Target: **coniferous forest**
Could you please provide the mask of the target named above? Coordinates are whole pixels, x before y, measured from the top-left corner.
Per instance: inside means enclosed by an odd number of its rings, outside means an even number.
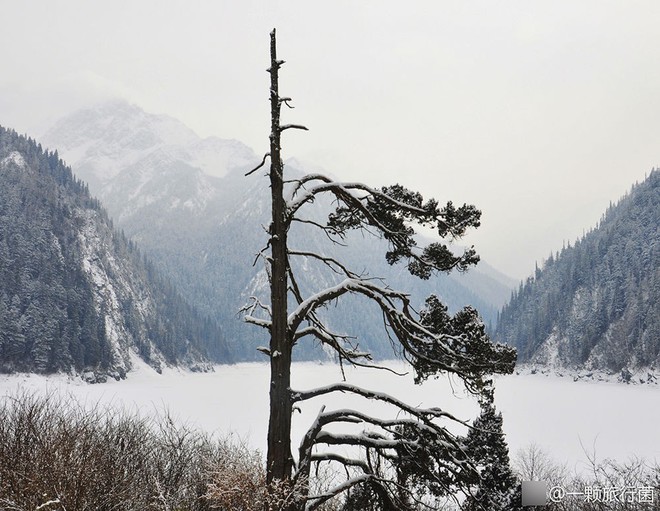
[[[112,228],[112,223],[98,201],[90,196],[86,185],[76,178],[55,153],[45,151],[35,141],[0,127],[0,317],[0,372],[22,371],[46,373],[60,371],[83,370],[123,377],[130,366],[129,346],[133,346],[144,360],[157,367],[164,363],[198,363],[210,357],[216,360],[228,360],[222,333],[214,322],[199,315],[181,299],[173,288],[123,235]]]
[[[141,356],[157,365],[154,348],[166,363],[182,360],[194,352],[196,357],[225,362],[230,356],[218,324],[191,308],[170,284],[123,234],[114,230],[105,210],[90,194],[86,184],[76,178],[55,152],[44,151],[35,141],[3,128],[0,134],[1,187],[0,216],[0,359],[3,372],[20,371],[56,372],[69,370],[127,368],[126,353],[112,347],[107,318],[119,318]],[[660,349],[660,265],[657,248],[659,217],[659,171],[654,169],[645,181],[637,185],[616,204],[610,205],[596,228],[552,255],[512,293],[511,301],[500,312],[493,337],[518,348],[519,360],[616,371],[657,366]],[[106,284],[95,281],[94,270],[99,264],[111,278],[118,260],[129,260],[130,274],[139,277],[143,297],[129,293],[110,299]],[[89,258],[91,240],[99,247],[109,247],[106,258],[95,266]],[[149,307],[157,307],[160,313],[144,314]]]
[[[543,265],[513,292],[511,299],[499,316],[494,338],[518,348],[519,360],[618,371],[660,366],[660,170],[654,169],[643,183],[636,184],[616,205],[610,205],[597,226],[572,245],[567,245],[559,252],[550,255]]]

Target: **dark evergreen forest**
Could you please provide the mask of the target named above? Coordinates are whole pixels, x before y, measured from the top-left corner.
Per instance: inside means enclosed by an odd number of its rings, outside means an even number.
[[[541,362],[549,358],[537,356],[544,346],[558,357],[557,361],[566,366],[575,366],[614,371],[660,366],[660,170],[654,169],[644,182],[637,184],[615,205],[610,205],[597,227],[585,235],[573,245],[569,245],[550,257],[514,292],[510,301],[501,311],[494,337],[517,347],[520,361],[537,360]]]
[[[215,360],[227,361],[229,354],[217,324],[201,316],[183,300],[169,282],[157,273],[152,265],[125,236],[112,228],[112,223],[98,201],[90,196],[87,186],[75,177],[57,154],[45,151],[33,140],[0,126],[0,372],[26,371],[45,372],[93,370],[123,375],[118,355],[122,350],[112,343],[133,345],[143,359],[157,366],[158,358],[172,364],[204,360],[208,355]],[[94,282],[89,266],[104,269],[117,289],[132,286],[130,292],[119,292]],[[119,316],[125,329],[121,338],[106,331],[109,315]],[[99,250],[90,257],[84,251],[95,242]],[[98,239],[84,239],[92,232]],[[88,221],[96,222],[92,230]],[[116,302],[112,310],[107,304]]]

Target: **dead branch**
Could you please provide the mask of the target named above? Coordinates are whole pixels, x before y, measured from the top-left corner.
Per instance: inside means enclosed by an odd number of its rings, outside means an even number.
[[[270,155],[270,153],[266,153],[263,158],[260,164],[256,167],[251,170],[245,174],[246,177],[252,174],[265,165],[266,158],[267,159]]]
[[[302,125],[292,124],[287,124],[289,125],[284,125],[279,127],[279,131],[282,132],[289,129],[296,129],[301,130],[308,131],[308,128]]]

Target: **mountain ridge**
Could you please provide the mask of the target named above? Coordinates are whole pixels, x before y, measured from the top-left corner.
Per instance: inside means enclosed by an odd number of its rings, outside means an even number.
[[[246,178],[244,174],[261,160],[253,150],[236,141],[211,138],[207,147],[216,146],[223,148],[226,159],[208,157],[219,166],[214,170],[203,169],[185,148],[191,144],[185,136],[181,144],[152,143],[149,149],[129,163],[119,161],[120,168],[103,184],[90,182],[90,187],[106,206],[110,214],[130,239],[137,241],[168,275],[172,275],[187,300],[205,313],[220,319],[232,346],[240,358],[254,359],[255,347],[263,342],[249,325],[244,325],[237,313],[252,293],[264,290],[264,277],[251,263],[266,241],[262,228],[269,223],[270,206],[267,185],[259,179],[259,173]],[[431,291],[441,295],[453,311],[467,304],[474,304],[482,313],[486,322],[494,322],[497,310],[510,295],[510,282],[488,269],[483,277],[478,268],[465,275],[444,275],[430,284],[397,278],[398,269],[387,266],[382,255],[370,257],[383,249],[382,241],[354,237],[349,239],[348,263],[369,269],[371,274],[384,277],[393,285],[407,289],[412,285],[419,306]],[[57,131],[72,122],[63,119],[41,141],[59,150],[83,179],[94,169],[91,147],[106,144],[115,145],[121,141],[106,139],[103,132],[99,138],[76,138]],[[299,248],[309,243],[320,247],[325,238],[309,230],[302,229],[291,237]],[[89,110],[99,118],[91,121],[94,127],[120,121],[105,121],[101,118],[113,109],[109,106]],[[286,163],[288,171],[295,175],[307,173],[297,160],[289,158]],[[384,357],[389,347],[389,341],[372,339],[368,342]],[[150,114],[138,113],[132,108],[118,109],[117,120],[131,112],[141,119],[148,119]],[[96,128],[87,130],[82,126],[74,126],[76,134],[96,133]],[[318,273],[307,275],[319,285],[325,280]],[[369,328],[356,325],[364,335],[374,337]],[[382,324],[381,318],[375,316],[369,319],[371,326]],[[84,150],[90,153],[78,162],[74,160]],[[347,322],[346,317],[338,315],[334,324]],[[70,144],[75,138],[78,146]],[[367,261],[359,260],[367,254]],[[356,316],[351,322],[360,322]]]
[[[654,169],[644,182],[636,184],[629,193],[608,208],[598,225],[575,243],[550,256],[546,262],[515,291],[509,303],[502,309],[494,336],[498,340],[518,347],[520,361],[549,365],[632,373],[642,368],[660,367],[660,207],[660,170]]]
[[[174,289],[124,236],[117,232],[97,199],[92,198],[86,185],[74,176],[55,153],[46,152],[33,140],[0,126],[0,324],[0,371],[75,372],[87,374],[96,381],[107,377],[122,378],[131,370],[133,356],[138,355],[158,371],[164,365],[182,365],[203,369],[208,361],[207,351],[214,350],[227,356],[222,335],[216,326],[202,318],[182,300]]]

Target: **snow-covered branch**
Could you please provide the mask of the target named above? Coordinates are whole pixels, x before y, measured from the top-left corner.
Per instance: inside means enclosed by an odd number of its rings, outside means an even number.
[[[288,324],[291,331],[295,332],[300,324],[305,318],[309,312],[312,312],[327,303],[347,293],[355,293],[364,295],[370,298],[375,298],[380,297],[384,299],[395,298],[403,299],[408,296],[404,293],[397,292],[385,287],[381,287],[363,279],[347,278],[338,284],[327,288],[317,293],[312,295],[300,303],[296,309],[288,315]]]
[[[436,422],[437,417],[452,417],[437,409],[422,409],[410,407],[387,395],[365,391],[356,387],[341,384],[340,388],[356,390],[364,396],[378,396],[391,404],[402,405],[394,419],[381,419],[356,410],[342,409],[326,412],[324,405],[301,442],[299,453],[300,463],[296,478],[308,478],[312,464],[327,462],[340,464],[346,470],[347,480],[321,495],[333,496],[346,485],[353,486],[354,481],[365,482],[369,481],[377,485],[381,498],[396,501],[405,495],[424,508],[428,505],[405,485],[393,478],[391,471],[404,466],[411,467],[438,486],[450,490],[450,484],[447,479],[440,476],[443,472],[451,475],[451,480],[460,480],[470,473],[477,477],[476,467],[465,451],[465,446],[460,439]],[[356,433],[341,433],[325,430],[325,426],[340,423],[367,424],[376,428]],[[323,444],[329,446],[350,446],[362,449],[366,457],[358,458],[331,451],[314,451],[314,447]],[[350,474],[349,469],[359,470],[361,474]],[[329,390],[325,387],[312,392]],[[313,496],[307,503],[316,502]],[[430,462],[436,465],[435,469],[429,466]],[[387,465],[381,466],[384,461]]]
[[[361,359],[371,360],[371,354],[359,351],[356,346],[352,345],[350,336],[331,331],[321,319],[316,315],[315,311],[309,311],[304,319],[308,323],[307,327],[297,329],[291,337],[293,344],[297,343],[298,340],[306,336],[313,336],[323,344],[332,348],[339,357],[340,363],[344,360],[348,361],[354,365],[360,365],[357,361]],[[289,265],[288,272],[291,285],[290,290],[299,304],[303,303],[304,300],[295,276]]]
[[[346,199],[350,202],[363,200],[368,197],[379,197],[388,203],[411,213],[422,214],[427,214],[428,212],[422,208],[411,205],[397,200],[377,189],[360,182],[337,182],[321,174],[310,174],[300,179],[292,191],[290,200],[287,203],[288,211],[290,215],[294,215],[298,209],[307,203],[313,200],[315,196],[324,193],[329,192],[333,194],[339,199],[343,201]],[[304,188],[305,184],[312,181],[322,181],[323,184],[316,185],[309,188]],[[301,194],[297,199],[295,197],[301,189],[305,189],[305,193]],[[355,195],[356,191],[364,193],[361,195]]]
[[[464,426],[469,427],[467,423],[461,420],[437,407],[427,408],[420,408],[411,406],[400,400],[382,392],[368,390],[348,383],[340,382],[304,391],[291,390],[291,398],[294,403],[311,399],[320,396],[336,392],[356,394],[365,398],[383,402],[394,406],[401,410],[426,421],[430,418],[446,418],[456,422]]]
[[[376,435],[358,434],[359,435],[331,433],[327,431],[321,431],[316,437],[315,444],[341,445],[346,446],[346,445],[377,449],[389,449],[394,450],[398,448],[405,447],[416,449],[421,447],[419,442],[403,439],[390,439],[383,437],[377,437]]]
[[[311,461],[315,463],[330,462],[336,462],[346,467],[357,467],[362,469],[365,471],[370,470],[367,462],[362,459],[349,458],[340,454],[329,452],[324,452],[322,453],[315,453],[311,455]]]
[[[272,325],[272,321],[266,320],[249,315],[245,315],[244,318],[245,322],[261,327],[265,329],[270,330]]]
[[[331,331],[323,321],[316,315],[315,311],[309,311],[304,319],[309,324],[305,327],[299,328],[293,333],[292,338],[293,345],[300,339],[307,336],[313,336],[323,344],[332,348],[339,357],[340,365],[343,360],[349,361],[352,365],[362,365],[357,361],[361,359],[371,360],[370,353],[358,351],[358,348],[351,343],[352,338],[345,334],[341,334]],[[299,304],[305,302],[296,280],[295,275],[289,265],[288,272],[291,284],[290,289]]]
[[[336,182],[321,174],[311,174],[296,180],[287,202],[287,224],[299,220],[297,213],[303,205],[313,202],[317,195],[328,193],[334,196],[338,204],[335,212],[331,213],[326,226],[320,226],[328,236],[343,236],[348,229],[376,230],[375,235],[384,237],[390,244],[390,250],[386,254],[387,261],[392,264],[403,258],[407,260],[410,273],[427,280],[434,271],[448,272],[454,269],[461,271],[478,262],[479,258],[472,247],[465,250],[462,255],[455,255],[446,244],[434,242],[424,247],[418,247],[414,237],[415,232],[411,224],[434,227],[440,238],[459,239],[469,227],[479,226],[480,213],[474,206],[466,205],[456,208],[450,201],[442,209],[434,199],[424,202],[422,196],[399,185],[376,189],[359,182]]]
[[[326,304],[347,293],[365,296],[377,304],[383,313],[386,328],[392,331],[403,349],[404,355],[420,373],[420,367],[433,368],[433,374],[444,371],[456,374],[470,386],[470,381],[492,369],[499,355],[497,347],[490,346],[486,341],[479,344],[480,338],[478,317],[470,318],[475,323],[471,328],[466,318],[462,327],[474,330],[474,335],[470,336],[469,331],[446,332],[438,333],[414,316],[410,306],[408,295],[374,283],[364,279],[348,278],[337,284],[303,299],[292,274],[291,277],[298,306],[288,316],[288,327],[294,342],[307,335],[312,335],[325,344],[333,348],[338,355],[350,361],[359,358],[369,358],[357,350],[343,350],[342,345],[349,337],[330,332],[316,316],[315,311]],[[310,322],[310,326],[300,329],[303,320]],[[485,350],[489,351],[495,358],[484,357]],[[480,351],[481,357],[474,357],[476,349]]]
[[[429,433],[437,436],[443,438],[447,446],[451,445],[456,446],[455,437],[443,428],[431,421],[427,420],[421,420],[404,417],[399,417],[395,419],[381,419],[356,410],[348,409],[339,409],[328,412],[322,413],[319,419],[319,423],[322,427],[327,424],[338,422],[366,423],[378,427],[391,433],[395,433],[396,428],[404,427],[408,427]],[[414,415],[419,418],[424,417],[424,414]]]
[[[326,491],[317,495],[309,496],[306,504],[305,511],[311,511],[318,508],[321,504],[337,495],[348,491],[352,488],[361,484],[370,484],[381,499],[381,504],[387,509],[410,509],[404,501],[406,497],[415,503],[415,509],[423,509],[434,510],[438,507],[433,503],[426,502],[415,495],[411,489],[391,479],[378,475],[372,466],[366,463],[333,454],[314,455],[315,462],[330,461],[335,461],[346,467],[358,468],[363,472],[348,477],[345,481]]]
[[[269,330],[270,330],[273,321],[260,318],[255,316],[256,311],[259,310],[265,311],[269,318],[273,315],[270,306],[263,304],[255,295],[250,297],[251,302],[242,307],[239,312],[244,313],[244,320],[248,323],[256,325]]]
[[[390,227],[382,222],[367,206],[366,201],[368,197],[373,196],[381,197],[389,205],[401,208],[411,213],[419,215],[425,214],[424,210],[417,208],[413,208],[409,210],[407,205],[391,199],[390,197],[361,183],[343,183],[329,182],[328,184],[318,185],[309,189],[306,193],[299,198],[287,204],[287,214],[289,219],[295,218],[295,214],[299,208],[308,202],[312,201],[316,195],[326,192],[332,193],[338,201],[346,205],[347,208],[362,215],[366,220],[368,224],[374,226],[383,234],[392,238],[406,235],[406,231],[402,231],[394,230]],[[365,195],[361,196],[355,194],[355,190],[366,192]]]
[[[315,294],[302,301],[290,315],[288,321],[290,330],[295,332],[307,315],[327,303],[347,293],[359,294],[371,299],[379,306],[386,319],[386,324],[394,333],[408,355],[424,361],[429,364],[436,364],[439,370],[456,372],[459,376],[469,378],[469,374],[463,374],[457,360],[468,362],[468,357],[463,348],[463,343],[460,337],[447,334],[437,334],[419,322],[411,313],[408,295],[361,279],[346,279],[340,283]],[[451,361],[451,365],[444,363],[445,359]],[[395,305],[399,301],[399,308]]]

